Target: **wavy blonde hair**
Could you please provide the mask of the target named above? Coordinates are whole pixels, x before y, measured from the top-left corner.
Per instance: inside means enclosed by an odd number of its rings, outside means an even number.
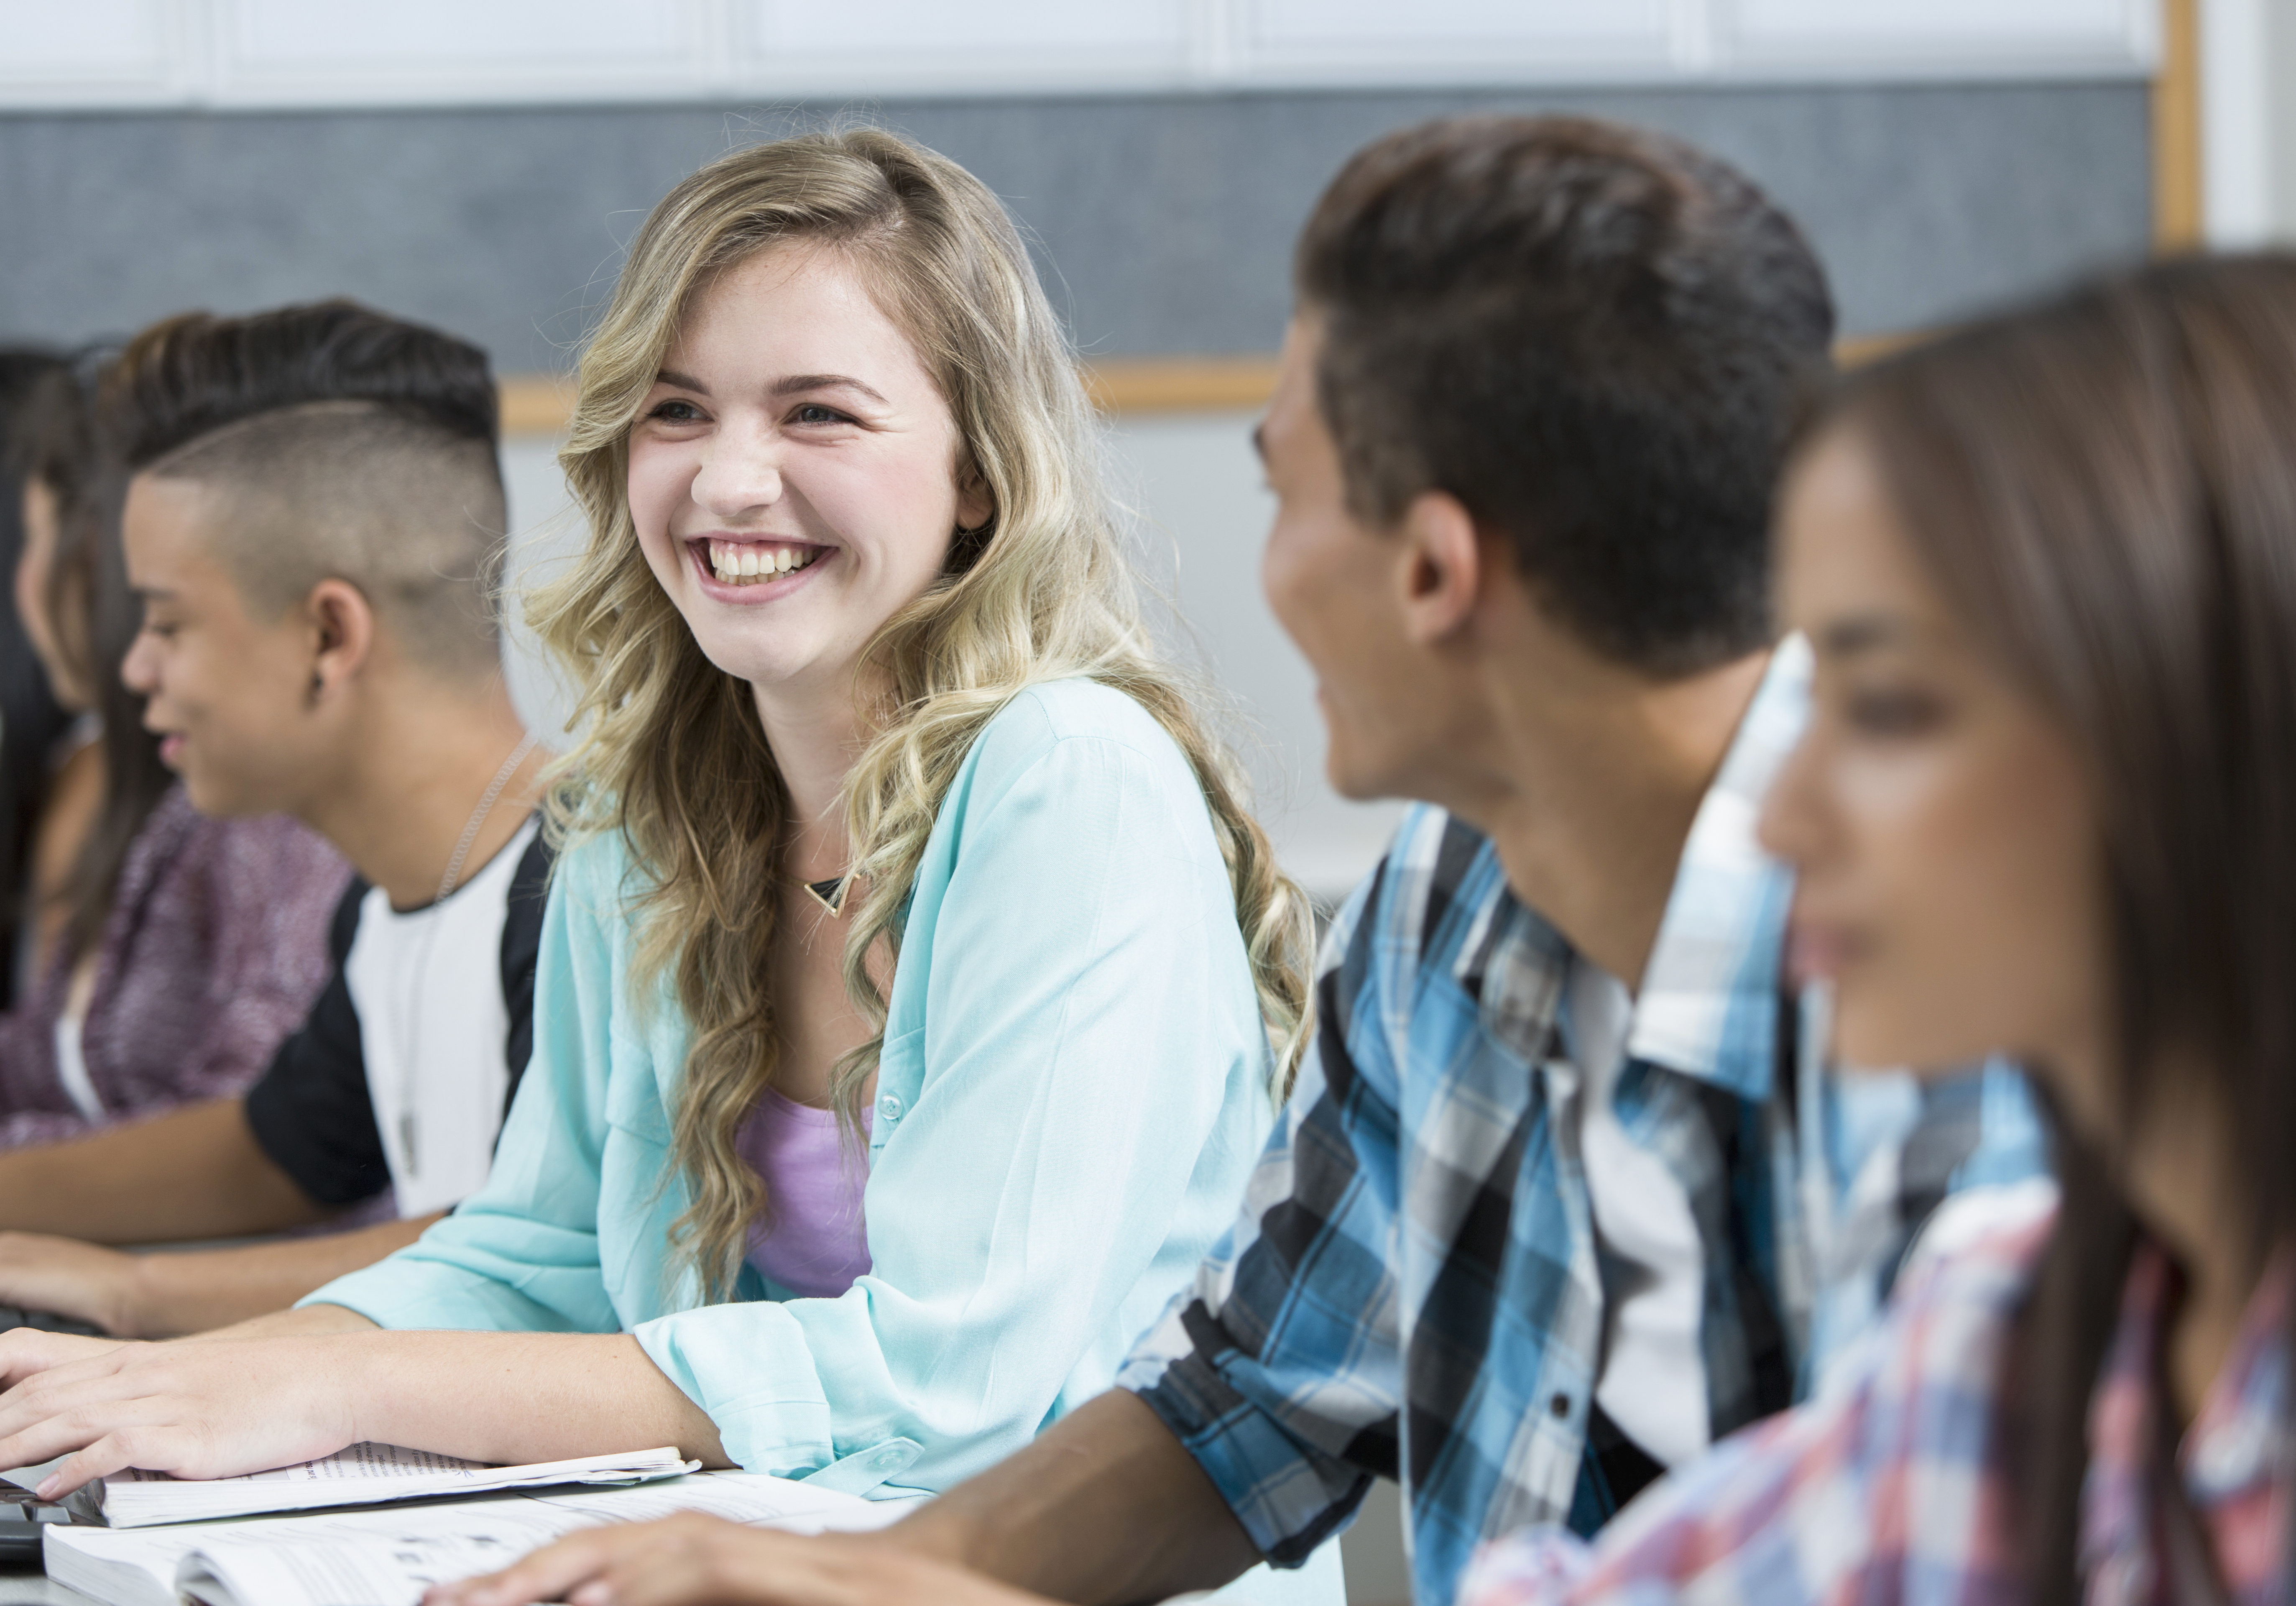
[[[691,1198],[673,1228],[673,1264],[695,1271],[709,1297],[724,1297],[738,1273],[750,1223],[769,1207],[760,1181],[734,1149],[740,1128],[775,1075],[778,1042],[767,980],[790,805],[746,684],[709,663],[642,557],[627,501],[627,439],[691,302],[714,276],[763,248],[800,242],[843,255],[911,339],[952,412],[962,443],[956,471],[986,485],[995,513],[981,531],[955,532],[942,576],[887,623],[865,655],[875,735],[849,774],[845,793],[851,874],[863,879],[845,918],[844,984],[875,1036],[832,1070],[832,1096],[849,1135],[881,1045],[888,1002],[869,956],[899,950],[900,915],[942,798],[983,726],[1019,692],[1043,682],[1083,676],[1127,693],[1152,714],[1185,754],[1209,804],[1276,1064],[1275,1097],[1287,1094],[1307,1030],[1312,917],[1244,803],[1236,767],[1204,726],[1181,679],[1152,653],[1100,470],[1100,432],[1071,347],[1046,301],[1017,231],[990,191],[956,164],[882,129],[807,134],[727,153],[675,187],[638,232],[604,317],[585,350],[562,465],[591,531],[579,563],[528,600],[537,633],[577,671],[579,744],[562,766],[552,816],[562,840],[619,829],[636,868],[634,987],[642,998],[668,975],[693,1027],[672,1141]]]

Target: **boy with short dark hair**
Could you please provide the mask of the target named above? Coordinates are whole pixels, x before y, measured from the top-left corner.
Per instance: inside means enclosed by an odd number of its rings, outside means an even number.
[[[316,1008],[250,1092],[76,1141],[0,1157],[0,1300],[83,1319],[130,1337],[199,1330],[272,1310],[408,1242],[484,1180],[502,1116],[530,1049],[533,978],[548,857],[534,810],[539,759],[504,688],[489,586],[504,534],[493,386],[483,354],[463,342],[344,301],[226,319],[187,315],[132,341],[106,378],[102,403],[132,474],[124,523],[129,575],[145,605],[144,627],[124,671],[196,807],[217,814],[289,813],[329,837],[359,870],[332,925],[334,976]],[[133,1257],[95,1245],[275,1233],[389,1202],[396,1218],[350,1231],[205,1253]]]

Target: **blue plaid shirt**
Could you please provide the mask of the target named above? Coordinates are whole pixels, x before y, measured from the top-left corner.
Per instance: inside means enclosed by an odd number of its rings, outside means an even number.
[[[1610,1509],[1591,1493],[1587,1436],[1604,1335],[1605,1277],[1578,1148],[1579,1068],[1570,1062],[1563,1001],[1576,955],[1555,928],[1512,895],[1490,844],[1439,809],[1409,813],[1376,873],[1354,894],[1329,933],[1317,987],[1317,1036],[1289,1110],[1252,1174],[1239,1220],[1119,1372],[1201,1464],[1265,1556],[1294,1566],[1350,1519],[1374,1476],[1400,1479],[1406,1495],[1416,1599],[1445,1602],[1479,1542],[1536,1522],[1597,1526]],[[1784,992],[1780,962],[1792,880],[1755,843],[1759,803],[1806,719],[1809,654],[1798,639],[1780,648],[1695,819],[1636,1003],[1613,1104],[1628,1134],[1663,1159],[1682,1183],[1705,1251],[1702,1348],[1716,1437],[1806,1394],[1829,1353],[1866,1323],[1917,1220],[1951,1187],[2032,1174],[2042,1165],[2039,1127],[2013,1076],[1993,1069],[1927,1093],[1903,1078],[1836,1080],[1808,1049],[1825,1036],[1812,1006]]]

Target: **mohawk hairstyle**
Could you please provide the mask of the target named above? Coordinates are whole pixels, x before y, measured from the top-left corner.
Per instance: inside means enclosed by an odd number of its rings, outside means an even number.
[[[130,341],[108,379],[104,407],[127,468],[139,471],[194,440],[253,416],[315,402],[365,401],[423,419],[455,437],[498,444],[498,405],[487,357],[478,347],[442,333],[340,299],[234,317],[188,312],[157,323]]]
[[[215,500],[201,535],[257,614],[275,619],[329,577],[355,584],[414,660],[457,679],[499,672],[499,632],[491,595],[506,538],[495,391],[483,351],[463,341],[341,300],[228,318],[196,312],[165,320],[131,339],[102,382],[99,415],[131,474],[200,483]]]

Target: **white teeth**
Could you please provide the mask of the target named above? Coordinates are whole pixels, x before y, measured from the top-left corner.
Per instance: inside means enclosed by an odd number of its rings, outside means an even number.
[[[712,540],[709,547],[709,564],[716,578],[722,583],[737,585],[759,582],[809,565],[818,555],[816,549],[787,548],[769,548]]]

